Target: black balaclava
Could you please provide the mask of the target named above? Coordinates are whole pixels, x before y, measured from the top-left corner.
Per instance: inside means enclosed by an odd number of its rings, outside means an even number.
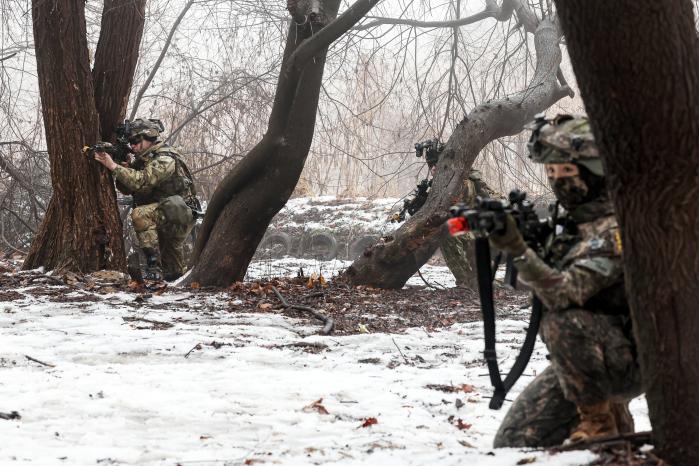
[[[566,210],[570,211],[579,206],[594,201],[602,201],[607,199],[607,193],[605,183],[605,178],[595,175],[584,166],[576,164],[580,170],[580,175],[556,179],[551,185],[553,192],[560,203]]]

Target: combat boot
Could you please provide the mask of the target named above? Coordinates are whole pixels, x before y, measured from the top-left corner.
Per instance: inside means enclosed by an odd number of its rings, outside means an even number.
[[[578,406],[578,412],[580,416],[580,423],[574,432],[570,435],[569,440],[573,442],[583,441],[598,437],[615,436],[619,434],[614,414],[611,409],[611,404],[608,400],[598,404],[585,406]]]
[[[161,267],[160,262],[160,255],[158,249],[148,248],[142,248],[143,252],[146,258],[146,266],[143,273],[143,277],[145,280],[156,281],[163,281],[163,276]]]

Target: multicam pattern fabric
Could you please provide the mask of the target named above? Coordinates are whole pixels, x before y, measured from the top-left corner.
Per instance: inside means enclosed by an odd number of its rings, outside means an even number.
[[[136,205],[131,215],[133,225],[141,248],[150,248],[160,253],[164,276],[179,276],[187,270],[183,252],[183,244],[194,224],[194,220],[186,225],[176,225],[168,223],[163,212],[159,207],[159,202],[166,197],[176,194],[182,195],[188,205],[195,196],[193,185],[188,180],[184,181],[184,175],[177,159],[178,155],[175,150],[160,143],[153,146],[137,157],[142,169],[127,168],[119,166],[112,172],[119,190],[125,194],[133,195]]]
[[[621,252],[618,248],[618,227],[614,215],[608,215],[596,220],[578,225],[580,238],[576,245],[571,246],[554,267],[547,264],[531,249],[527,249],[524,255],[514,260],[521,281],[532,288],[548,310],[554,311],[566,309],[571,306],[582,306],[590,299],[603,290],[617,284],[623,284],[623,268]]]
[[[575,163],[585,166],[593,173],[599,176],[603,176],[603,167],[590,125],[587,117],[582,116],[558,115],[552,120],[546,120],[542,115],[526,127],[533,130],[528,146],[531,158],[538,163]]]
[[[541,333],[550,351],[551,365],[532,382],[516,399],[502,423],[494,440],[494,447],[544,447],[562,443],[579,422],[575,404],[591,405],[610,398],[616,403],[613,409],[621,432],[633,432],[633,421],[627,409],[628,400],[641,394],[640,372],[635,360],[633,345],[623,320],[617,316],[611,316],[582,309],[571,309],[561,312],[546,312],[543,319]]]
[[[578,421],[575,405],[588,406],[610,399],[619,403],[623,408],[629,399],[641,393],[640,371],[637,362],[623,287],[623,275],[618,228],[614,215],[606,214],[592,221],[578,224],[576,234],[562,234],[558,242],[549,243],[547,261],[542,260],[530,249],[514,261],[520,277],[542,301],[546,309],[542,321],[540,334],[550,353],[551,365],[528,386],[515,401],[505,418],[495,438],[495,447],[538,447],[558,444],[565,440]],[[619,425],[630,425],[630,418],[624,407]]]

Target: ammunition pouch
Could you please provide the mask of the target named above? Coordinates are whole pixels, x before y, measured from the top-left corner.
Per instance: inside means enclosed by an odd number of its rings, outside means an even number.
[[[161,200],[158,205],[165,218],[167,223],[178,225],[188,225],[194,220],[192,208],[188,206],[180,195],[172,195]]]

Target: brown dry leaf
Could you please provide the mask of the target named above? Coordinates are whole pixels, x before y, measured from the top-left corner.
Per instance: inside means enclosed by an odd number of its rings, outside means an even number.
[[[462,421],[463,420],[459,418],[456,423],[455,425],[458,429],[463,430],[467,430],[471,428],[472,424],[469,424]]]
[[[234,282],[234,283],[230,285],[229,290],[234,291],[241,291],[245,288],[243,283],[241,282]]]
[[[472,385],[468,384],[463,384],[462,386],[461,384],[460,391],[461,391],[465,393],[470,393],[474,391],[474,387]]]
[[[143,288],[144,284],[141,282],[139,282],[134,280],[130,280],[127,285],[129,289],[134,290],[139,290]]]
[[[516,463],[516,465],[521,465],[530,464],[536,462],[537,458],[535,457],[525,457],[527,458],[523,458]]]
[[[193,289],[200,289],[201,287],[200,283],[198,282],[193,282],[190,284],[190,288]]]
[[[125,278],[125,274],[121,272],[112,270],[101,270],[92,273],[91,276],[93,279],[105,281],[120,281]]]
[[[370,418],[366,418],[361,426],[361,427],[365,428],[373,425],[378,424],[378,420],[374,417],[368,417]]]
[[[304,412],[318,412],[319,414],[328,415],[329,413],[327,409],[322,405],[323,398],[319,398],[319,399],[315,401],[309,405],[305,406],[303,409]]]
[[[257,306],[260,310],[266,311],[270,310],[273,306],[271,303],[262,303]]]

